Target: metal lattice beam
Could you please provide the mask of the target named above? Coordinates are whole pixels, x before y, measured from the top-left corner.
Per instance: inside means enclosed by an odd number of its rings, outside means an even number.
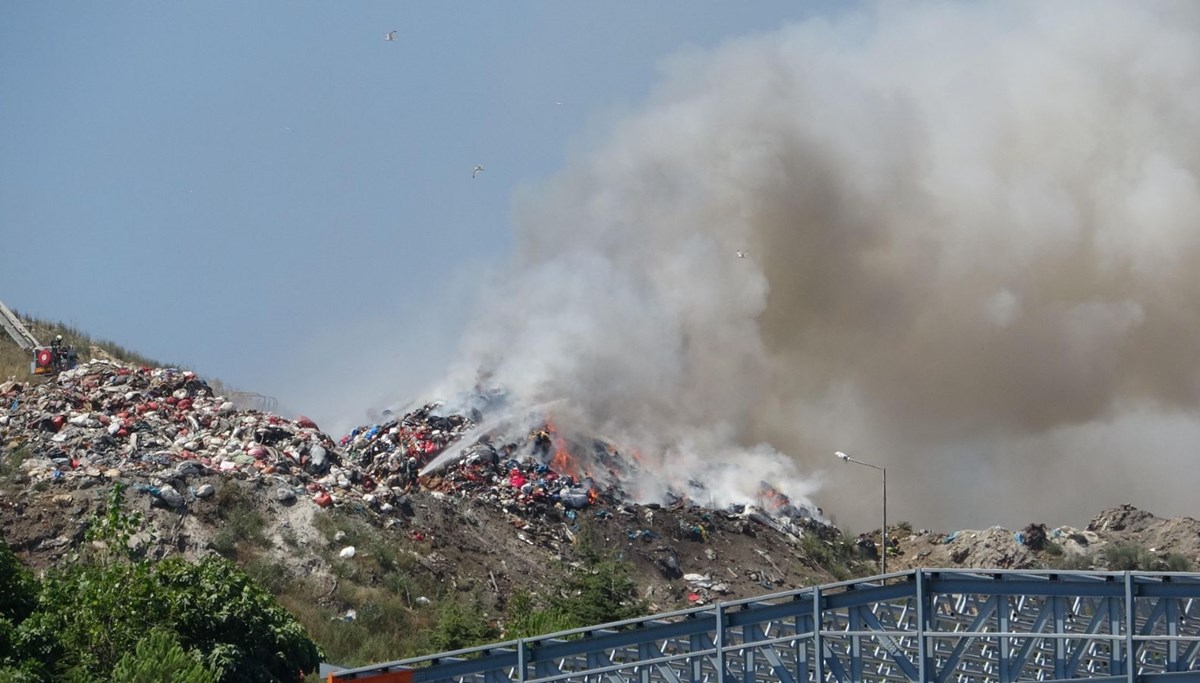
[[[0,325],[18,345],[24,351],[31,351],[40,345],[37,340],[21,321],[4,303],[0,300]]]
[[[330,676],[329,681],[380,681],[483,683],[716,683],[889,682],[972,683],[1075,680],[1141,682],[1200,683],[1200,574],[1170,573],[930,570],[923,569],[821,586],[599,626],[339,672]]]

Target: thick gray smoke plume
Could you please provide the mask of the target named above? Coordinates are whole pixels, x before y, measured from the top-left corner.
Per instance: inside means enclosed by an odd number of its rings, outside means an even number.
[[[532,404],[565,399],[571,421],[639,449],[676,479],[707,478],[720,499],[750,492],[765,478],[856,527],[878,523],[878,473],[835,461],[834,449],[889,467],[889,514],[925,525],[1080,523],[1105,506],[1131,501],[1161,514],[1196,513],[1187,506],[1200,482],[1192,453],[1200,428],[1200,3],[1171,2],[884,3],[835,20],[813,21],[726,45],[712,53],[689,52],[665,64],[662,83],[644,109],[616,125],[604,143],[519,202],[517,255],[490,292],[468,344],[467,383],[480,371]]]

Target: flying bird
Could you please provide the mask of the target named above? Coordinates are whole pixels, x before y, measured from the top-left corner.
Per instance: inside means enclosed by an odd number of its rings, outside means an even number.
[[[481,172],[485,170],[483,166],[481,165],[476,165],[474,169],[472,174],[472,178],[474,178]]]
[[[749,252],[744,250],[739,250],[735,252],[738,258],[746,258],[749,256]]]
[[[385,40],[388,41],[394,41],[396,32],[395,30],[386,33]]]

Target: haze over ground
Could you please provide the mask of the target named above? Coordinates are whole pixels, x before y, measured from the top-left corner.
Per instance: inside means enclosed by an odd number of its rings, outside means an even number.
[[[5,301],[279,398],[331,426],[346,427],[383,402],[407,400],[447,376],[439,394],[472,385],[481,369],[529,403],[568,399],[574,421],[664,454],[684,473],[721,461],[740,465],[751,487],[764,467],[853,528],[878,519],[876,473],[833,461],[835,448],[889,467],[889,516],[925,526],[1082,522],[1104,507],[1130,501],[1161,515],[1193,514],[1197,409],[1196,225],[1200,215],[1200,10],[1189,3],[884,3],[838,9],[755,3],[753,9],[670,6],[465,8],[435,17],[366,4],[352,11],[165,8],[125,15],[77,5],[4,7],[0,84],[22,96],[1,103],[0,203],[7,245],[44,239],[72,245],[0,273]]]

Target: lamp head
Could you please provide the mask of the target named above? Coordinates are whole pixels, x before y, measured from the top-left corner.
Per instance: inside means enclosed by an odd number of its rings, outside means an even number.
[[[836,452],[835,453],[835,454],[839,459],[843,461],[847,461],[849,457],[848,455],[840,451]]]

